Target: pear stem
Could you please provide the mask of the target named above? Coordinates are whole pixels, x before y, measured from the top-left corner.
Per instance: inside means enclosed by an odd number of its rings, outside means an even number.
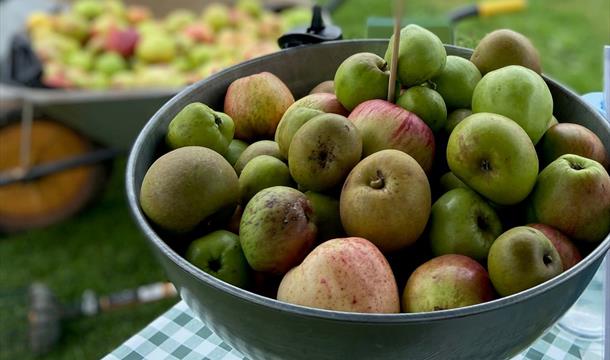
[[[395,0],[394,9],[394,29],[392,49],[392,54],[390,68],[390,75],[388,87],[388,101],[394,103],[396,91],[396,84],[397,68],[400,37],[401,20],[403,11],[404,0]]]

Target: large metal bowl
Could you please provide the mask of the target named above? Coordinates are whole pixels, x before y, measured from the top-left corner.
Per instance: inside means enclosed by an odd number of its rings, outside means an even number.
[[[188,262],[159,237],[139,207],[139,192],[144,174],[155,159],[157,147],[163,140],[168,123],[178,111],[190,102],[201,101],[221,110],[226,89],[234,79],[263,71],[273,72],[287,84],[297,98],[306,94],[316,83],[333,78],[337,66],[351,54],[365,51],[384,54],[388,41],[374,40],[334,42],[290,49],[237,65],[189,87],[179,93],[163,106],[146,125],[135,142],[127,166],[126,183],[130,209],[168,275],[179,291],[181,296],[196,315],[228,343],[252,359],[504,359],[517,354],[539,337],[567,311],[587,286],[610,246],[610,235],[576,266],[547,282],[523,292],[479,305],[430,313],[402,314],[361,314],[321,310],[287,304],[237,288],[211,277]],[[556,118],[582,124],[595,132],[610,150],[610,127],[601,115],[582,101],[579,96],[555,81],[545,78],[553,95]],[[470,57],[471,50],[447,45],[448,54]]]

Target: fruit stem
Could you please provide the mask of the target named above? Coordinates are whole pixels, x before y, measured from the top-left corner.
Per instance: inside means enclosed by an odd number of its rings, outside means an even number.
[[[369,185],[374,189],[382,189],[385,185],[385,179],[383,175],[380,170],[377,170],[376,176],[375,178],[371,180]]]
[[[491,165],[489,161],[485,159],[481,161],[480,165],[482,170],[486,172],[490,171],[491,169]]]

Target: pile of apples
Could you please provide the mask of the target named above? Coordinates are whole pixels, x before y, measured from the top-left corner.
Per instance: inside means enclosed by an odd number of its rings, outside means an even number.
[[[43,84],[55,88],[105,89],[152,88],[181,87],[199,80],[233,64],[278,50],[276,39],[288,29],[308,20],[310,13],[308,9],[294,8],[278,14],[264,9],[258,0],[240,0],[232,7],[219,3],[212,3],[199,14],[187,9],[176,9],[162,18],[154,18],[150,9],[140,5],[125,5],[119,0],[76,0],[70,9],[56,14],[34,13],[27,19],[27,29],[34,51],[43,64]]]
[[[608,152],[596,134],[581,125],[557,121],[553,115],[553,98],[540,73],[538,52],[524,35],[506,29],[490,33],[479,43],[470,59],[448,56],[438,36],[414,24],[401,29],[397,63],[398,92],[395,99],[387,101],[392,45],[383,58],[373,53],[357,53],[342,61],[333,79],[322,83],[296,102],[289,88],[275,75],[265,72],[237,79],[227,89],[222,113],[198,102],[187,105],[168,124],[165,153],[150,166],[143,180],[139,204],[164,239],[178,249],[186,240],[185,257],[202,270],[233,285],[289,303],[338,311],[386,313],[435,311],[472,305],[520,292],[551,279],[577,263],[610,233],[610,178],[608,174]]]

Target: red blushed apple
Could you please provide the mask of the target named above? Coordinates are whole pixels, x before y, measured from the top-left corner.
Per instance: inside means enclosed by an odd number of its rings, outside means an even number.
[[[541,231],[552,243],[558,252],[562,262],[564,271],[577,264],[583,258],[578,249],[569,238],[558,230],[548,225],[537,223],[535,224],[528,224],[527,226],[534,228]]]
[[[133,24],[136,24],[149,19],[153,16],[150,9],[144,6],[134,5],[130,5],[126,10],[126,17],[129,22]]]
[[[183,30],[184,35],[196,42],[206,43],[210,43],[214,40],[214,36],[212,31],[207,25],[203,24],[196,23],[186,26]]]
[[[139,39],[139,36],[137,31],[131,28],[121,30],[113,27],[106,33],[104,40],[104,49],[107,51],[112,51],[116,52],[120,54],[124,57],[128,57],[133,55],[136,46]]]
[[[235,126],[235,138],[249,141],[273,137],[279,122],[285,112],[294,102],[294,98],[290,90],[283,81],[273,74],[268,72],[260,73],[240,78],[232,82],[227,90],[224,101],[224,112],[234,120]]]
[[[426,312],[450,309],[472,305],[489,301],[494,298],[494,291],[486,270],[480,263],[464,255],[449,254],[433,258],[420,266],[412,273],[408,280],[402,295],[402,301],[403,311],[410,312]]]
[[[363,141],[363,158],[378,151],[386,149],[394,149],[402,151],[413,157],[428,174],[431,170],[435,151],[435,140],[432,130],[416,115],[388,101],[375,99],[367,101],[360,104],[350,113],[349,118],[360,131]]]

